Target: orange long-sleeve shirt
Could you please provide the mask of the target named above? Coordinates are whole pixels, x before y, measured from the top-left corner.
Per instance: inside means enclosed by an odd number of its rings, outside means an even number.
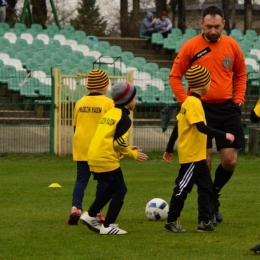
[[[233,98],[235,103],[244,103],[244,99],[246,88],[246,68],[243,54],[239,46],[235,40],[229,36],[222,35],[218,42],[208,42],[201,34],[184,43],[180,51],[174,61],[169,77],[169,83],[179,103],[183,103],[187,96],[187,93],[183,87],[182,82],[182,77],[190,66],[195,65],[200,65],[205,67],[209,70],[211,77],[211,83],[209,91],[206,95],[202,96],[201,100],[210,103],[220,103]]]

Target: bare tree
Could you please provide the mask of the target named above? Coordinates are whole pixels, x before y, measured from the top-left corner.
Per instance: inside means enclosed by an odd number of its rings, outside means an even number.
[[[181,29],[183,33],[184,32],[185,32],[186,27],[185,22],[186,24],[186,14],[185,1],[179,0],[178,1],[178,20],[177,27]]]
[[[170,5],[172,16],[172,21],[173,27],[175,27],[176,13],[176,9],[178,2],[178,0],[171,0],[169,5]]]
[[[162,11],[166,11],[167,9],[166,0],[155,0],[156,9],[158,16],[159,16]]]
[[[231,29],[235,28],[236,24],[236,0],[230,0],[231,4],[231,10],[230,25]]]
[[[131,31],[129,32],[131,37],[138,37],[141,25],[140,18],[140,0],[133,0],[133,9],[131,15],[130,22],[132,26],[128,28],[131,28]]]
[[[229,8],[229,0],[222,0],[222,7],[224,15],[225,21],[226,21],[225,26],[225,28],[223,28],[227,31],[228,35],[230,32],[230,28],[229,15],[230,17]]]
[[[31,0],[32,10],[34,22],[42,25],[44,29],[45,27],[46,29],[47,13],[47,8],[46,1],[44,0]]]
[[[245,0],[244,3],[245,16],[244,17],[244,32],[246,32],[246,30],[252,28],[252,11],[253,13],[252,9],[253,9],[252,5],[252,1],[250,0]]]
[[[8,0],[8,6],[6,10],[6,18],[5,22],[9,24],[11,26],[13,26],[16,21],[19,20],[16,16],[16,14],[15,9],[14,9],[16,5],[18,0]]]
[[[128,21],[128,0],[120,0],[120,23],[121,37],[127,37],[128,35],[128,30],[129,26]]]

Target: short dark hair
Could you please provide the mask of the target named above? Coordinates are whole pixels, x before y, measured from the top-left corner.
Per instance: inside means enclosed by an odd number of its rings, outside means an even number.
[[[219,8],[215,6],[210,6],[206,8],[202,11],[202,21],[207,14],[208,16],[208,14],[213,16],[218,15],[222,17],[224,20],[224,15],[222,9]]]

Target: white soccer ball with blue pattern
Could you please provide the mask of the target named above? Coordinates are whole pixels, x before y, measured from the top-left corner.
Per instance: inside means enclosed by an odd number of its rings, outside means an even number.
[[[148,202],[145,208],[145,213],[148,219],[154,221],[161,221],[165,220],[168,216],[168,213],[169,207],[167,203],[167,202],[160,198],[154,198]]]

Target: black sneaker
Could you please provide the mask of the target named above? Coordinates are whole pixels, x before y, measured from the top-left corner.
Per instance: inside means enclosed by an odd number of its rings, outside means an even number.
[[[211,216],[211,220],[210,220],[214,226],[217,226],[216,214],[214,212]]]
[[[221,223],[223,221],[222,214],[218,211],[215,212],[216,221],[217,223]]]
[[[176,233],[185,233],[186,231],[186,230],[182,228],[179,222],[180,221],[176,221],[174,222],[166,223],[164,227],[167,231],[168,231]]]
[[[255,252],[256,254],[260,254],[260,244],[257,244],[257,245],[251,248],[250,249],[250,250]]]
[[[201,221],[198,226],[197,231],[201,232],[210,231],[215,231],[215,228],[212,222],[210,220],[207,224],[203,221]]]
[[[219,210],[220,205],[219,198],[221,194],[217,194],[217,195],[218,196],[214,197],[213,202],[212,212],[215,216],[215,219],[217,223],[221,223],[223,220],[222,215]],[[214,222],[213,224],[215,224]]]

